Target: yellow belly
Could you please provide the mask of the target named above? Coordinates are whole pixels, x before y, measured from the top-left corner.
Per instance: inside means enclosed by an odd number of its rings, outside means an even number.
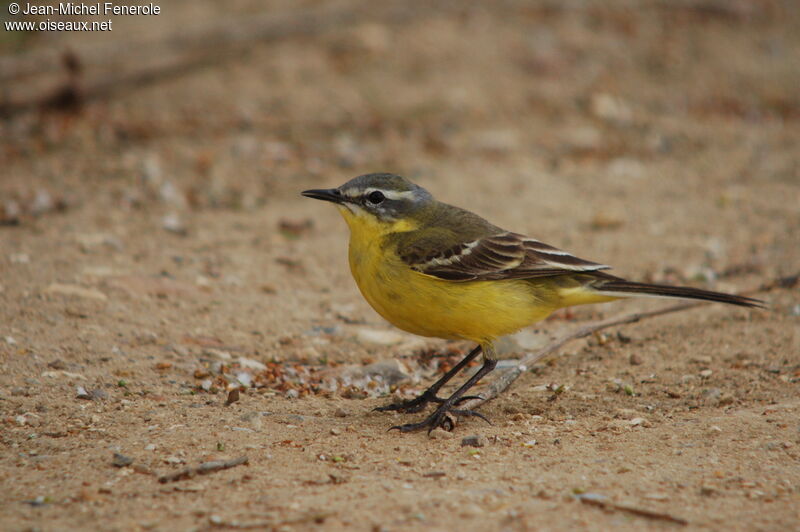
[[[514,332],[546,317],[560,305],[555,288],[525,280],[455,282],[443,280],[413,271],[393,254],[374,253],[375,250],[359,249],[351,242],[350,255],[351,271],[362,294],[376,311],[395,326],[417,335],[450,339],[463,339],[484,343]]]

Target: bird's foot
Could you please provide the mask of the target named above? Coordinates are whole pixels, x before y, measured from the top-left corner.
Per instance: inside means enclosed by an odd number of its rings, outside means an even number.
[[[419,412],[424,409],[427,404],[432,402],[439,403],[444,403],[445,399],[437,397],[432,389],[429,389],[413,399],[374,408],[374,411],[384,412],[389,411],[397,411],[405,413],[414,413]]]
[[[388,430],[397,430],[401,432],[413,432],[425,429],[429,433],[436,428],[441,428],[447,431],[452,431],[455,427],[455,420],[454,416],[477,417],[482,419],[491,425],[491,422],[482,414],[476,411],[453,408],[453,405],[444,402],[426,419],[418,423],[411,423],[392,427]],[[465,397],[460,400],[465,400]]]
[[[435,391],[429,389],[413,399],[374,408],[373,411],[385,412],[390,411],[398,411],[404,413],[416,413],[422,411],[428,403],[433,403],[444,404],[446,400],[435,395]],[[466,396],[459,399],[455,404],[459,404],[464,401],[472,399],[479,399],[479,396]]]

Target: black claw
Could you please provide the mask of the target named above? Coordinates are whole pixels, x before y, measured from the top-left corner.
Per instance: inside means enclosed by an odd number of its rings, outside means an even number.
[[[470,417],[478,417],[486,422],[490,425],[492,425],[491,421],[486,417],[482,414],[476,411],[470,410],[466,410],[454,409],[449,411],[459,416]]]
[[[432,402],[440,404],[444,403],[447,400],[437,397],[427,391],[411,400],[404,401],[374,408],[373,411],[385,412],[388,411],[399,411],[405,413],[416,413],[422,411],[427,404]]]
[[[377,407],[373,408],[373,411],[381,412],[394,411],[399,411],[405,413],[416,413],[421,411],[429,403],[434,403],[441,404],[445,403],[446,399],[435,396],[426,396],[427,391],[414,399]],[[482,399],[482,397],[477,395],[465,396],[457,400],[454,404],[456,406],[466,401],[476,399]]]
[[[466,396],[462,397],[455,402],[454,405],[456,406],[466,401],[476,399],[482,399],[484,398],[478,395],[473,395],[471,396]]]
[[[426,419],[418,423],[412,423],[394,426],[388,430],[397,430],[403,433],[408,432],[413,432],[425,429],[429,433],[437,428],[441,428],[447,431],[452,431],[455,427],[455,421],[452,416],[477,417],[485,421],[491,425],[491,422],[481,413],[471,410],[456,409],[445,407],[440,407]]]
[[[396,403],[374,408],[373,411],[384,412],[393,411],[397,411],[405,413],[415,413],[422,410],[427,402],[422,402],[416,403],[413,401],[404,401],[406,402]]]
[[[398,431],[403,433],[416,431],[422,429],[424,423],[419,423],[415,424],[409,424],[399,425],[391,427],[388,431],[394,430],[398,430]]]

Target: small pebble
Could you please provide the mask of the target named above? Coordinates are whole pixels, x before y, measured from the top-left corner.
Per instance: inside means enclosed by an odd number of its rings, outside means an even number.
[[[735,397],[729,394],[724,394],[719,398],[718,405],[723,406],[729,405],[734,403],[735,399]]]
[[[113,466],[118,467],[125,467],[130,465],[133,463],[134,459],[130,457],[123,455],[119,453],[114,453],[112,463]]]
[[[702,395],[705,401],[710,404],[718,404],[722,393],[721,389],[717,388],[710,388],[702,392]]]
[[[371,329],[363,328],[357,331],[356,336],[357,340],[362,344],[371,345],[387,346],[399,343],[404,339],[403,335],[394,331]]]
[[[132,469],[136,472],[142,474],[150,475],[154,474],[152,470],[150,468],[143,464],[142,464],[137,463],[133,464]]]
[[[410,378],[410,374],[403,364],[398,359],[389,359],[370,364],[362,368],[358,368],[356,372],[368,377],[375,378],[379,377],[384,382],[390,385],[397,384]]]
[[[259,412],[251,412],[241,416],[240,420],[249,423],[251,427],[256,431],[260,431],[263,425],[262,419],[263,415]]]
[[[632,365],[640,365],[644,362],[641,356],[635,353],[630,355],[629,359],[629,363]]]
[[[341,417],[339,418],[347,417],[347,412],[342,408],[340,407],[335,410],[334,415],[336,417]]]
[[[460,515],[466,518],[473,518],[485,513],[485,511],[482,507],[477,504],[473,503],[469,503],[462,505]]]
[[[709,369],[707,369],[699,372],[699,375],[703,378],[707,378],[711,376],[713,372]]]
[[[229,352],[222,350],[208,348],[210,349],[204,349],[201,354],[206,357],[209,357],[215,360],[226,362],[232,360],[232,356]]]
[[[330,431],[331,434],[334,435],[339,435],[341,434],[341,430],[337,428],[332,428]]]
[[[239,401],[240,397],[240,393],[238,388],[234,388],[236,389],[231,390],[228,395],[225,404],[225,406],[229,406],[235,402]]]
[[[481,435],[472,435],[463,438],[461,442],[461,446],[482,447],[487,446],[488,442],[485,436]]]
[[[615,417],[626,420],[630,420],[636,417],[638,413],[635,409],[625,408],[620,408],[615,410],[614,415]]]
[[[106,301],[107,297],[104,293],[96,289],[82,287],[77,285],[53,283],[45,289],[45,293],[70,297],[75,297],[100,301]]]
[[[428,436],[431,439],[451,439],[455,436],[450,432],[444,430],[440,428],[436,428],[429,433]]]
[[[251,359],[244,357],[239,357],[237,361],[242,368],[255,370],[258,371],[266,371],[268,366],[256,360]]]
[[[180,356],[189,356],[190,354],[190,350],[185,347],[181,345],[171,345],[170,348],[174,353]]]
[[[64,360],[60,359],[56,359],[48,363],[48,367],[58,370],[62,370],[66,369],[66,364]]]
[[[249,373],[245,372],[236,372],[236,378],[242,386],[243,388],[247,388],[251,387],[253,381],[252,377]]]
[[[188,230],[183,222],[179,216],[175,212],[167,215],[162,218],[162,227],[166,230],[175,234],[179,235],[184,236],[188,234]]]
[[[700,495],[705,496],[711,496],[715,495],[718,491],[713,487],[709,486],[705,485],[707,486],[701,486],[700,489]]]
[[[104,400],[108,399],[109,395],[108,394],[105,390],[99,389],[95,389],[91,390],[90,395],[92,400]]]
[[[39,496],[35,498],[36,499],[23,501],[25,503],[30,505],[34,507],[38,507],[43,506],[47,504],[47,499],[43,496]]]
[[[92,400],[92,398],[91,394],[87,392],[85,388],[81,386],[77,386],[76,391],[76,398],[79,399],[88,400]]]

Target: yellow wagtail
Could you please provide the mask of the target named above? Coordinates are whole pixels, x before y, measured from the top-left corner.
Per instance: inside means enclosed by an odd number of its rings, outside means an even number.
[[[713,301],[748,307],[764,306],[760,300],[688,287],[676,287],[632,282],[603,272],[608,266],[581,259],[535,239],[501,229],[469,211],[437,201],[424,189],[397,175],[381,173],[358,176],[337,188],[303,191],[303,196],[335,203],[350,228],[349,259],[352,274],[363,296],[380,315],[401,329],[422,336],[474,341],[479,345],[417,399],[377,408],[382,411],[419,412],[429,402],[440,403],[435,412],[421,422],[392,427],[404,432],[441,427],[453,428],[448,414],[484,417],[476,412],[457,409],[458,404],[466,399],[465,392],[496,367],[493,341],[543,319],[559,308],[639,296],[685,298]],[[447,399],[437,397],[438,390],[482,351],[484,355],[483,366]]]

